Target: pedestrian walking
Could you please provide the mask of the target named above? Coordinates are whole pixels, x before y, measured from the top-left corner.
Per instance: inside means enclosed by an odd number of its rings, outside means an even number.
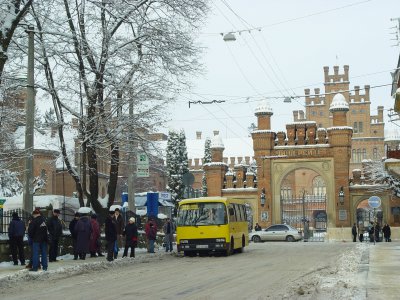
[[[380,233],[381,229],[379,224],[376,221],[375,226],[375,238],[376,242],[380,242],[381,241],[380,238]]]
[[[117,234],[117,242],[115,247],[114,256],[115,260],[118,256],[119,249],[123,247],[122,242],[124,227],[125,227],[123,218],[121,214],[120,213],[120,209],[118,208],[116,208],[114,214],[114,221],[113,219],[116,228]]]
[[[170,251],[171,253],[173,249],[174,234],[176,230],[176,226],[175,225],[171,220],[172,219],[168,218],[167,217],[166,222],[163,227],[163,231],[165,235],[164,241],[165,243],[166,248],[166,252]]]
[[[49,254],[49,262],[55,262],[57,261],[58,251],[59,239],[61,238],[62,234],[62,226],[61,222],[59,218],[60,210],[58,209],[54,209],[53,212],[53,216],[47,220],[46,224],[50,235],[49,237],[50,241]]]
[[[103,256],[104,256],[101,252],[101,246],[100,237],[101,233],[100,230],[100,226],[97,220],[97,215],[92,213],[91,218],[91,222],[92,232],[91,234],[89,247],[90,253],[90,257]]]
[[[362,223],[360,221],[358,229],[359,237],[359,241],[362,242],[363,242],[364,238],[364,227]]]
[[[154,248],[157,232],[157,226],[153,220],[151,218],[147,223],[145,227],[146,239],[147,237],[148,245],[148,252],[151,253],[155,253]]]
[[[135,218],[131,216],[128,223],[125,227],[125,229],[123,233],[125,237],[125,246],[124,250],[123,257],[127,257],[128,248],[130,248],[131,252],[130,253],[130,257],[135,257],[135,249],[137,246],[138,236],[138,232],[137,227],[135,223]]]
[[[356,242],[357,238],[357,230],[356,223],[354,223],[352,227],[352,230],[353,242]]]
[[[76,249],[80,260],[85,260],[87,252],[88,254],[89,252],[89,246],[92,229],[90,221],[88,216],[87,213],[81,213],[81,216],[75,226],[75,231],[77,236],[77,240]]]
[[[391,242],[391,229],[387,222],[382,229],[383,235],[386,242]]]
[[[37,271],[39,267],[40,262],[44,271],[46,271],[48,267],[47,255],[48,233],[47,235],[48,230],[45,219],[41,214],[39,209],[35,209],[32,214],[34,219],[30,222],[28,230],[28,234],[32,241],[33,256],[32,267],[29,271]],[[41,257],[41,261],[39,262],[39,254]]]
[[[76,212],[74,216],[74,219],[70,222],[69,226],[69,230],[71,234],[73,250],[74,260],[77,260],[78,258],[77,245],[77,234],[75,230],[75,227],[80,217],[80,216],[79,212]]]
[[[375,227],[373,222],[370,222],[369,231],[368,229],[369,238],[371,243],[375,241]]]
[[[25,225],[23,221],[19,217],[17,212],[12,212],[12,220],[9,225],[8,230],[9,240],[12,257],[14,265],[18,265],[18,258],[19,258],[21,265],[25,265],[25,261],[24,250],[23,240],[25,233]]]
[[[116,227],[113,220],[115,212],[113,211],[109,211],[109,214],[105,221],[105,236],[107,243],[107,261],[113,261],[114,257],[114,250],[115,244],[117,240],[117,234]]]

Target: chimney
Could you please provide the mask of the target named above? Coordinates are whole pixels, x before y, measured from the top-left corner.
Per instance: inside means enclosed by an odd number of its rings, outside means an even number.
[[[200,131],[196,131],[196,139],[201,140],[202,134],[202,132]]]
[[[214,136],[220,135],[219,134],[219,130],[214,130],[213,132]]]

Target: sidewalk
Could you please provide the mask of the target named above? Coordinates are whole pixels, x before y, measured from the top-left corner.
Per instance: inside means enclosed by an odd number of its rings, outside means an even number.
[[[53,262],[49,263],[47,273],[53,273],[77,272],[81,269],[101,268],[100,264],[101,265],[109,265],[110,263],[106,261],[106,257],[100,257],[90,258],[90,255],[87,256],[85,260],[74,260],[72,255],[68,254],[66,255],[57,257],[58,262]],[[37,274],[42,274],[46,272],[40,270],[37,272],[29,272],[25,267],[20,265],[14,266],[12,261],[0,263],[0,282],[8,278],[13,277],[23,277],[28,274],[32,275]],[[133,258],[138,261],[151,257],[148,254],[146,249],[136,248],[135,255],[137,257]],[[122,255],[123,251],[120,251],[118,259],[114,260],[112,264],[120,265],[124,264],[125,259],[122,259]],[[165,251],[156,251],[156,257],[157,253],[164,254]],[[102,253],[105,255],[107,253]]]
[[[400,286],[399,282],[400,274],[400,242],[393,242],[389,243],[381,242],[374,245],[370,243],[369,252],[369,257],[364,258],[361,267],[366,277],[366,284],[365,288],[366,292],[366,299],[380,299],[384,300],[391,299],[400,299]]]

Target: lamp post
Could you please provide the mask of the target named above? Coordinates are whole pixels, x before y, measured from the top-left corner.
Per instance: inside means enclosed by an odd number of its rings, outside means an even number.
[[[226,42],[235,41],[236,39],[235,35],[233,34],[235,33],[230,32],[224,35],[223,36],[223,40]]]
[[[344,205],[344,198],[345,194],[344,196],[343,186],[341,186],[341,188],[339,192],[338,197],[340,205]]]
[[[33,172],[34,138],[34,122],[35,104],[34,81],[34,27],[29,25],[26,31],[28,34],[28,61],[27,84],[27,96],[25,105],[26,113],[25,142],[25,149],[26,153],[25,164],[25,181],[23,199],[23,209],[27,212],[32,212],[33,208]]]
[[[265,189],[263,188],[261,193],[260,196],[260,203],[261,207],[264,207],[265,206],[266,198],[265,193]]]

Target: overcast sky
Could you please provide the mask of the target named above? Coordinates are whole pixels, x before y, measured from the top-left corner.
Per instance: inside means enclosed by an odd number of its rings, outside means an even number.
[[[313,0],[213,0],[212,11],[199,37],[203,46],[206,47],[203,59],[205,74],[194,80],[194,86],[191,91],[180,96],[176,104],[171,107],[171,118],[170,127],[177,129],[184,128],[188,139],[194,139],[196,131],[203,131],[203,137],[212,135],[212,130],[219,130],[222,137],[248,137],[248,128],[252,122],[257,123],[253,112],[261,99],[268,97],[274,112],[272,119],[272,130],[285,130],[285,124],[293,121],[292,110],[304,109],[304,98],[298,98],[289,104],[282,101],[285,96],[304,96],[304,88],[320,88],[323,93],[323,66],[329,66],[332,74],[334,65],[339,65],[342,74],[344,65],[350,65],[350,87],[357,85],[363,86],[367,84],[371,86],[371,110],[374,115],[379,104],[385,106],[385,118],[388,109],[393,107],[393,100],[390,96],[391,86],[376,88],[372,87],[391,83],[390,71],[396,68],[399,55],[400,47],[393,47],[396,43],[394,34],[390,34],[399,23],[390,19],[400,17],[400,0],[337,0],[333,1]],[[221,33],[227,33],[231,31],[235,32],[236,42],[224,42]],[[215,100],[226,102],[221,103],[188,105],[189,101],[198,101],[209,102]]]

